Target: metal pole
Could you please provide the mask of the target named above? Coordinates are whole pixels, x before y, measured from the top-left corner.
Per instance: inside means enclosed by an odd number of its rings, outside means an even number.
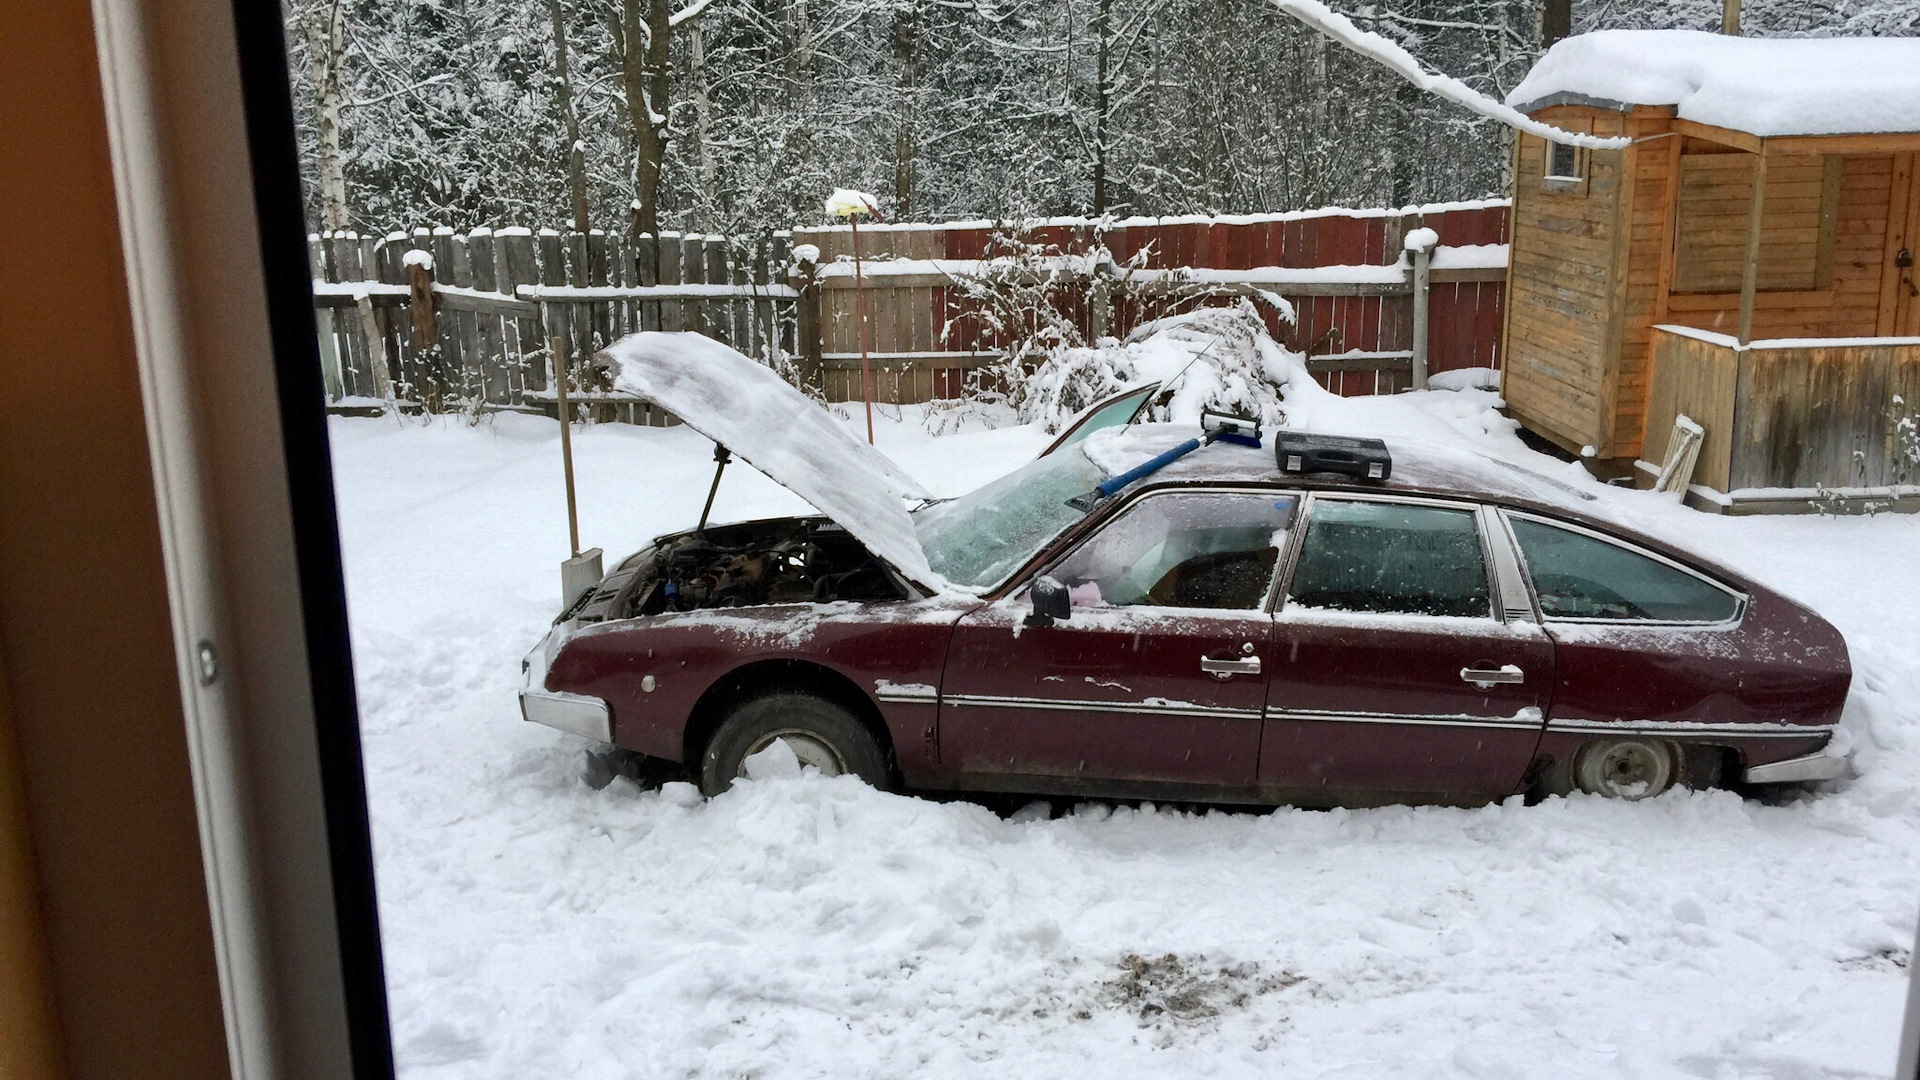
[[[868,337],[867,299],[863,283],[857,225],[857,214],[849,214],[848,218],[851,230],[856,279],[856,298],[862,366],[863,399],[865,404],[867,433],[870,445],[874,443],[871,384]]]
[[[1411,377],[1413,390],[1424,390],[1428,388],[1428,358],[1430,327],[1430,280],[1431,246],[1424,246],[1412,251],[1412,312]]]
[[[571,556],[577,559],[581,554],[577,513],[573,461],[570,438],[571,415],[567,398],[567,386],[570,379],[570,364],[564,363],[565,347],[563,338],[557,336],[550,339],[550,355],[553,361],[554,378],[557,400],[569,529]]]

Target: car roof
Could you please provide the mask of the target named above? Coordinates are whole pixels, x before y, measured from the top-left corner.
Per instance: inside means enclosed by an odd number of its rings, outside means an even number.
[[[1594,495],[1546,474],[1489,454],[1414,439],[1386,438],[1392,461],[1391,477],[1385,481],[1368,481],[1327,474],[1302,476],[1280,472],[1270,438],[1258,449],[1220,442],[1195,450],[1145,479],[1153,483],[1255,483],[1320,490],[1335,489],[1449,497],[1494,502],[1588,519],[1596,517],[1600,502]],[[1112,474],[1120,474],[1198,435],[1191,425],[1156,423],[1109,429],[1089,437],[1083,445],[1090,460]]]

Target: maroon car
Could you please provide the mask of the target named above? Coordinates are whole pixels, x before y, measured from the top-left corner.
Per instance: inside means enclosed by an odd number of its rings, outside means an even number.
[[[729,787],[749,757],[781,741],[805,765],[891,787],[1280,804],[1481,803],[1528,791],[1648,797],[1675,785],[1809,781],[1842,776],[1845,760],[1825,753],[1851,680],[1843,637],[1818,615],[1728,569],[1605,521],[1592,495],[1496,459],[1399,440],[1387,445],[1386,478],[1284,472],[1286,453],[1222,441],[1190,447],[1195,430],[1130,422],[1152,388],[1101,405],[1036,461],[957,500],[916,502],[911,480],[803,398],[730,349],[680,335],[637,335],[608,350],[618,385],[659,401],[820,508],[824,515],[713,526],[660,538],[575,599],[526,662],[525,718],[612,745],[623,762],[679,763],[710,795]]]

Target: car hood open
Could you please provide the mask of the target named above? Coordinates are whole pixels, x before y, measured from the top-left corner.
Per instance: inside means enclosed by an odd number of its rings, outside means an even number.
[[[915,584],[938,593],[954,588],[932,569],[916,534],[906,501],[930,498],[929,494],[894,462],[853,435],[843,424],[763,365],[720,342],[695,333],[640,332],[619,339],[596,356],[596,365],[610,372],[614,389],[635,394],[665,409],[814,506]]]

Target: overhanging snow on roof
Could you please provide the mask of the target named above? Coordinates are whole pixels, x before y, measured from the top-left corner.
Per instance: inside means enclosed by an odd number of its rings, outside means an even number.
[[[1920,132],[1920,38],[1750,38],[1681,30],[1607,30],[1568,38],[1554,45],[1505,101],[1523,113],[1567,100],[1675,107],[1678,118],[1766,137]]]

